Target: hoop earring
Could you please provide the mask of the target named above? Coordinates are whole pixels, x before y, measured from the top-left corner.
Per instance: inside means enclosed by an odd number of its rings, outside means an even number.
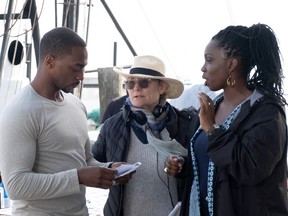
[[[236,79],[232,80],[232,74],[233,73],[229,72],[229,76],[226,81],[227,85],[231,87],[234,87],[236,84],[236,80],[234,80]]]

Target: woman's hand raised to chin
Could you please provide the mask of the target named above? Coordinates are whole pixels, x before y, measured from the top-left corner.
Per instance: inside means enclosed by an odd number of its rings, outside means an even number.
[[[198,95],[200,104],[200,110],[199,114],[198,114],[201,126],[202,129],[206,132],[210,129],[215,122],[215,115],[214,104],[211,98],[206,94],[202,92],[201,91]]]

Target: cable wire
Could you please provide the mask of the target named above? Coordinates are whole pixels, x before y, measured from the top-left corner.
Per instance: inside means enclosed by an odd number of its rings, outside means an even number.
[[[149,25],[157,41],[169,63],[172,69],[172,70],[176,76],[177,78],[178,80],[179,78],[179,77],[173,66],[173,65],[168,56],[167,53],[164,48],[157,34],[156,33],[156,32],[153,27],[146,13],[139,0],[137,1],[147,21],[147,22]]]

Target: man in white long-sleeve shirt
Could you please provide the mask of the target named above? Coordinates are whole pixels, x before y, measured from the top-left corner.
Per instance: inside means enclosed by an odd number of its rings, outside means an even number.
[[[70,93],[83,79],[85,67],[87,63],[87,56],[86,43],[73,31],[67,28],[60,27],[50,31],[43,36],[40,45],[40,64],[34,80],[13,98],[9,104],[1,114],[0,125],[0,167],[1,175],[9,196],[13,201],[12,214],[24,216],[69,215],[83,216],[88,215],[85,197],[85,186],[97,187],[107,189],[112,186],[116,170],[108,168],[111,163],[100,163],[93,158],[90,152],[90,144],[88,134],[86,110],[80,100]],[[129,180],[131,176],[126,176],[119,180],[122,183]]]

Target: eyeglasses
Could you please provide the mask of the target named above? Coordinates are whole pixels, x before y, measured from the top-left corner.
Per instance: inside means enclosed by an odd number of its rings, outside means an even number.
[[[137,82],[138,84],[141,88],[148,88],[149,85],[152,80],[153,79],[139,79],[138,81],[132,80],[128,80],[124,82],[127,89],[133,89],[135,86]]]

